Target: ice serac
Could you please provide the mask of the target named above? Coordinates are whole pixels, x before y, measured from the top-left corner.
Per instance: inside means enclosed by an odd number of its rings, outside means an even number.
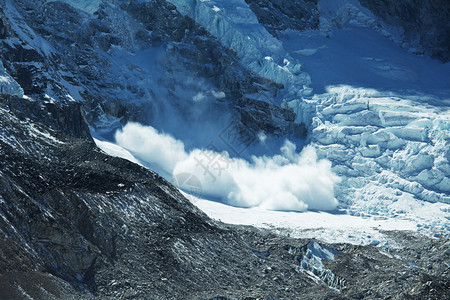
[[[266,29],[258,23],[258,20],[248,5],[244,0],[220,1],[212,1],[196,0],[192,1],[180,0],[168,0],[175,5],[180,13],[188,16],[205,28],[222,43],[222,45],[236,52],[243,64],[258,75],[262,77],[283,85],[292,94],[300,94],[310,92],[306,87],[310,82],[309,76],[305,73],[301,71],[301,64],[294,61],[292,57],[283,49],[281,42],[268,33]]]
[[[311,241],[305,246],[299,249],[290,247],[289,252],[290,254],[295,256],[295,260],[300,263],[300,268],[308,274],[314,278],[317,278],[324,281],[329,287],[336,289],[341,289],[346,286],[346,281],[342,278],[336,275],[330,270],[325,267],[323,263],[324,260],[333,260],[339,252],[328,247],[320,245],[320,244],[314,241]]]

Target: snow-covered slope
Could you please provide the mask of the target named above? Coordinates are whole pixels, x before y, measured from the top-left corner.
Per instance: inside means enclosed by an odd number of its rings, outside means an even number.
[[[297,1],[303,12],[301,23],[286,8],[294,2],[273,3],[238,0],[102,1],[58,1],[0,0],[3,5],[2,60],[4,64],[0,71],[10,93],[21,93],[20,87],[13,84],[12,77],[27,94],[51,101],[82,101],[100,148],[157,170],[170,181],[181,174],[193,174],[200,180],[203,196],[237,206],[302,211],[308,209],[341,209],[352,215],[412,220],[436,231],[448,231],[449,179],[449,64],[413,54],[417,51],[402,43],[404,36],[402,29],[386,22],[355,0],[327,1]],[[206,167],[197,162],[211,154],[215,158],[226,159],[226,170],[220,169],[211,181],[211,168],[218,165],[216,160]],[[306,144],[318,157],[302,160],[299,153]],[[284,24],[270,24],[271,16]],[[436,218],[428,218],[427,210],[435,212]]]
[[[450,180],[449,150],[450,128],[450,65],[422,56],[416,56],[401,48],[394,42],[395,28],[390,28],[355,1],[320,1],[321,21],[321,31],[287,32],[281,36],[285,46],[297,57],[303,61],[305,70],[310,73],[316,94],[307,101],[316,109],[308,141],[317,149],[319,157],[329,159],[333,164],[333,169],[343,180],[337,184],[336,196],[344,209],[351,215],[414,220],[421,227],[449,233]],[[287,105],[301,111],[294,100]]]
[[[244,1],[173,1],[179,11],[195,20],[217,38],[223,46],[236,52],[243,65],[264,77],[286,85],[287,92],[279,99],[285,107],[292,108],[296,114],[296,122],[312,123],[308,142],[314,146],[320,158],[327,159],[332,162],[334,171],[342,180],[336,184],[335,195],[343,209],[350,215],[375,218],[388,218],[392,220],[411,220],[420,229],[424,228],[433,232],[448,232],[449,174],[448,142],[449,136],[449,64],[444,64],[424,56],[418,56],[398,46],[402,36],[402,30],[385,23],[357,1],[322,1],[317,6],[320,14],[318,30],[297,31],[291,30],[280,31],[276,38],[267,32]],[[296,81],[295,76],[284,77],[288,72],[279,66],[284,58],[302,66],[311,76],[311,86],[315,90],[315,95],[293,97],[289,90],[301,90],[306,82]],[[192,165],[188,171],[200,179],[203,197],[210,196],[214,188],[208,177],[198,173],[203,170]],[[224,201],[239,206],[260,205],[261,201],[244,199],[240,202],[227,201],[226,184],[222,184],[219,193],[213,195]],[[270,194],[271,187],[262,185],[262,194]],[[233,191],[233,184],[227,179],[229,191]],[[168,177],[176,177],[178,173],[169,171]],[[283,205],[269,207],[282,209]],[[261,60],[270,63],[261,65]]]

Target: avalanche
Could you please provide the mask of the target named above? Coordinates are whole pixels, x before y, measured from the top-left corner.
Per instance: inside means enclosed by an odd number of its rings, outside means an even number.
[[[355,238],[343,239],[356,243],[371,243],[374,239],[363,238],[366,230],[376,237],[375,229],[416,229],[438,234],[447,234],[450,229],[448,223],[450,176],[448,141],[450,136],[449,87],[447,82],[450,66],[428,58],[411,54],[398,46],[399,31],[381,21],[355,1],[318,1],[321,15],[319,30],[298,31],[286,30],[276,40],[259,24],[255,16],[244,1],[172,1],[180,12],[191,17],[219,39],[222,44],[236,52],[244,65],[261,76],[284,84],[288,93],[284,95],[282,105],[292,108],[297,114],[297,122],[306,121],[311,126],[307,149],[314,149],[319,161],[325,159],[332,162],[332,171],[341,177],[341,181],[331,180],[332,191],[339,202],[339,207],[348,216],[337,217],[342,224],[349,215],[368,219],[352,219],[353,224],[362,224],[362,230],[353,227]],[[289,194],[291,178],[297,178],[295,185],[306,184],[317,203],[322,203],[318,189],[301,174],[313,171],[300,168],[284,175],[281,165],[271,169],[267,162],[256,167],[260,158],[254,158],[253,166],[242,160],[236,160],[248,170],[241,174],[225,175],[213,189],[206,181],[207,173],[197,172],[193,153],[202,154],[202,149],[188,153],[183,150],[180,159],[171,163],[172,167],[161,169],[169,178],[177,173],[193,173],[201,184],[203,197],[219,200],[238,207],[255,207],[279,210],[334,209],[336,204],[314,205],[313,201]],[[244,218],[231,218],[226,208],[219,208],[202,200],[196,202],[210,215],[228,222],[258,225],[267,224],[280,228],[299,226],[295,222],[280,224],[277,217],[258,213],[262,220],[245,222]],[[118,144],[138,155],[135,146],[124,141],[134,134],[126,127],[116,135]],[[142,154],[138,157],[157,169],[164,165],[167,159]],[[314,88],[315,94],[308,96],[305,87],[309,84]],[[319,226],[306,222],[313,231],[317,236]],[[323,238],[333,235],[337,229],[329,229]],[[386,225],[372,223],[378,219],[386,219]],[[332,215],[318,215],[329,221]],[[271,160],[276,161],[280,157],[272,155]],[[271,178],[271,185],[263,178]],[[241,215],[234,210],[233,215]],[[180,185],[187,191],[188,187]]]

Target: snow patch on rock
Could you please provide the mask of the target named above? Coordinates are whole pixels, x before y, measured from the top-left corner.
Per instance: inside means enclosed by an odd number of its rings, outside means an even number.
[[[60,2],[64,2],[74,7],[87,13],[92,14],[99,9],[99,6],[102,1],[103,0],[57,0]],[[45,0],[48,2],[55,2],[55,0]]]
[[[209,1],[196,0],[192,1],[180,0],[168,0],[176,6],[179,12],[190,17],[204,27],[226,47],[236,52],[245,66],[260,76],[284,85],[291,94],[299,94],[310,91],[307,89],[303,90],[303,86],[310,84],[310,77],[305,73],[300,71],[302,65],[297,62],[284,50],[281,42],[267,32],[265,28],[259,24],[257,18],[244,0],[220,1],[221,0]]]
[[[2,62],[0,60],[0,94],[10,94],[17,95],[21,97],[23,97],[24,93],[23,89],[20,86],[7,72],[4,67]]]

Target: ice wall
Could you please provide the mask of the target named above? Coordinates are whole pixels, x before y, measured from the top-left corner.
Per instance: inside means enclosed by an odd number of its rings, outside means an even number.
[[[433,106],[424,104],[433,97],[429,95],[397,95],[365,89],[346,86],[329,87],[329,93],[315,96],[317,115],[313,120],[313,129],[310,139],[318,151],[319,157],[326,158],[333,162],[335,172],[344,178],[340,185],[339,200],[350,205],[359,202],[358,206],[365,206],[366,211],[389,210],[382,212],[397,215],[391,204],[401,200],[423,200],[434,203],[439,202],[450,203],[450,147],[448,142],[450,138],[450,112],[447,106]],[[296,102],[290,104],[295,108]]]
[[[59,2],[64,2],[74,7],[90,14],[91,14],[98,10],[101,0],[59,0]],[[48,2],[55,2],[55,0],[45,0]]]
[[[310,83],[309,75],[301,71],[301,65],[292,58],[283,48],[281,42],[268,33],[264,27],[258,23],[257,19],[244,0],[211,1],[203,0],[167,0],[176,6],[179,12],[190,17],[205,28],[222,43],[222,45],[236,52],[238,56],[246,67],[260,76],[284,85],[291,94],[305,93],[304,87]]]

